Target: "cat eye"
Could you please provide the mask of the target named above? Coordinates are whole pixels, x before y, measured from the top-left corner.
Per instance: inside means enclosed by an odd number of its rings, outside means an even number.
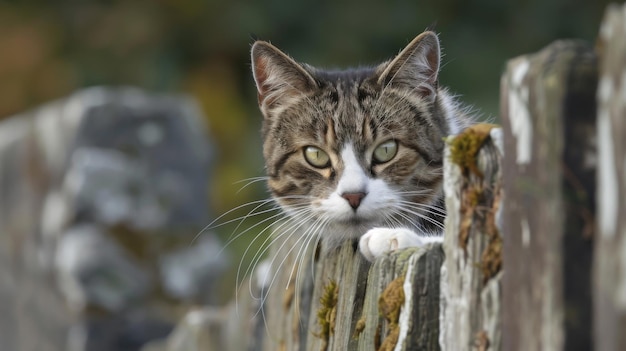
[[[326,168],[330,166],[330,159],[327,153],[319,148],[312,146],[307,146],[304,150],[304,154],[305,158],[310,165],[317,168]]]
[[[389,161],[394,158],[397,152],[398,148],[397,140],[390,140],[383,143],[376,147],[373,154],[373,159],[375,163],[384,163]]]

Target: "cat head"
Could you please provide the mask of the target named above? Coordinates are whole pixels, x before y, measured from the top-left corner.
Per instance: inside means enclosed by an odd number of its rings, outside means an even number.
[[[432,32],[424,32],[413,40],[393,59],[374,67],[337,71],[327,71],[298,63],[269,43],[257,40],[252,47],[252,67],[258,93],[258,102],[264,118],[262,131],[264,140],[263,151],[266,163],[269,189],[276,200],[289,215],[302,217],[339,230],[342,236],[357,237],[373,226],[407,226],[422,232],[436,231],[442,221],[441,192],[444,137],[459,130],[452,115],[453,105],[445,90],[438,87],[438,73],[440,62],[439,38]]]

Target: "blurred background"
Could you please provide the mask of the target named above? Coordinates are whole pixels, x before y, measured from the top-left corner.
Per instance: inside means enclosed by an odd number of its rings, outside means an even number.
[[[47,110],[51,101],[62,101],[81,89],[97,86],[140,88],[145,95],[140,110],[158,105],[171,96],[187,96],[182,104],[176,101],[162,108],[172,115],[189,115],[201,121],[186,123],[179,140],[204,139],[190,147],[190,164],[197,160],[195,196],[202,198],[195,208],[199,213],[193,225],[183,226],[180,243],[159,246],[176,249],[190,245],[198,233],[218,216],[240,205],[267,197],[261,182],[244,188],[245,180],[264,175],[259,136],[261,117],[256,104],[256,92],[250,71],[249,50],[254,37],[270,41],[299,61],[322,67],[342,68],[347,66],[375,64],[391,57],[426,27],[433,28],[439,33],[444,52],[440,83],[460,95],[463,101],[474,106],[482,118],[498,118],[499,77],[507,59],[538,50],[556,39],[580,38],[593,44],[607,1],[529,0],[508,3],[500,0],[380,1],[309,1],[289,2],[272,0],[261,2],[198,0],[75,1],[5,0],[0,2],[0,121],[39,118],[29,111]],[[256,233],[252,231],[229,244],[221,254],[229,263],[219,267],[219,278],[211,277],[211,298],[162,297],[177,317],[192,303],[225,304],[234,292],[234,275],[242,253]],[[0,175],[0,198],[5,200],[1,242],[10,264],[23,263],[15,252],[16,240],[5,240],[26,227],[12,223],[24,197],[7,195],[14,189]],[[162,307],[157,314],[160,322],[142,339],[112,349],[138,349],[145,341],[165,335],[171,329]],[[9,300],[0,309],[5,322],[0,321],[0,335],[20,335],[9,316],[21,313]],[[21,288],[14,276],[23,272],[15,269],[0,277],[0,294],[4,289],[8,296]],[[68,154],[80,144],[92,148],[105,142],[84,137],[80,129],[69,134],[78,141],[66,148]],[[94,322],[87,326],[75,316],[60,319],[84,339]],[[212,229],[202,234],[214,236],[225,244],[234,228],[226,226]],[[137,132],[151,141],[158,134],[152,126]],[[116,229],[114,236],[123,242],[133,228]],[[8,350],[56,348],[24,347],[25,341],[16,341]],[[111,315],[110,306],[96,306],[96,315]],[[9,124],[0,122],[0,138],[6,138],[14,133],[1,131]],[[41,241],[41,226],[33,225],[36,242]],[[153,121],[160,112],[149,111],[145,117]],[[73,214],[72,223],[80,223],[81,213]],[[17,163],[3,162],[0,167],[10,168]],[[120,318],[103,322],[120,325]],[[55,187],[52,181],[47,183],[45,192]],[[54,262],[40,257],[37,264]],[[68,171],[57,170],[59,180]],[[55,202],[46,195],[40,201]],[[60,167],[71,167],[66,159]],[[206,174],[205,180],[197,180],[198,175]],[[122,325],[136,325],[125,319]],[[140,256],[150,251],[142,247]],[[88,99],[86,94],[73,100]],[[177,165],[182,170],[194,167]],[[161,150],[153,158],[169,151]],[[111,132],[109,140],[119,134]],[[199,129],[206,137],[196,135]]]

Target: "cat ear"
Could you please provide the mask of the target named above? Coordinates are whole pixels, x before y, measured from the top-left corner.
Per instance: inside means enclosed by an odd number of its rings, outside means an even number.
[[[401,86],[415,91],[423,97],[434,100],[437,90],[437,85],[438,73],[440,62],[440,49],[438,37],[434,32],[426,31],[415,38],[390,62],[386,66],[383,71],[379,76],[378,83],[385,87],[389,85]]]
[[[262,41],[258,41],[253,44],[251,51],[253,74],[258,93],[258,101],[263,113],[277,105],[282,105],[292,98],[298,97],[317,86],[315,80],[304,68],[274,46],[267,42]]]

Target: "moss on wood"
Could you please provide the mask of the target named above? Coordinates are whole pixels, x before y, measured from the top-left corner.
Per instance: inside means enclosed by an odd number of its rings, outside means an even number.
[[[482,173],[478,168],[476,162],[476,157],[478,152],[489,135],[490,135],[490,130],[498,126],[492,124],[482,123],[468,128],[458,135],[450,139],[448,142],[450,146],[450,155],[451,161],[460,166],[464,175],[467,175],[468,171],[482,178]]]
[[[387,335],[378,349],[378,351],[390,351],[394,349],[399,337],[399,326],[398,322],[401,309],[405,301],[404,288],[404,276],[401,276],[390,282],[381,295],[379,299],[379,310],[381,315],[386,319],[389,324],[388,332]]]
[[[477,158],[480,150],[490,136],[490,130],[497,126],[490,124],[478,124],[465,130],[460,134],[449,140],[450,150],[450,160],[461,168],[465,184],[461,185],[461,221],[459,231],[459,247],[466,252],[471,228],[476,223],[486,223],[482,231],[488,238],[487,247],[483,250],[479,264],[483,277],[483,284],[501,270],[502,262],[502,241],[495,223],[495,214],[500,206],[498,197],[500,184],[489,184],[485,186],[483,180],[484,176],[477,164]],[[477,216],[483,220],[476,221]]]
[[[336,307],[338,299],[338,286],[336,282],[331,280],[324,288],[324,292],[320,298],[320,307],[317,312],[317,317],[318,323],[322,330],[316,335],[323,340],[321,349],[325,351],[328,347],[328,341],[330,336],[334,331],[336,316]]]

